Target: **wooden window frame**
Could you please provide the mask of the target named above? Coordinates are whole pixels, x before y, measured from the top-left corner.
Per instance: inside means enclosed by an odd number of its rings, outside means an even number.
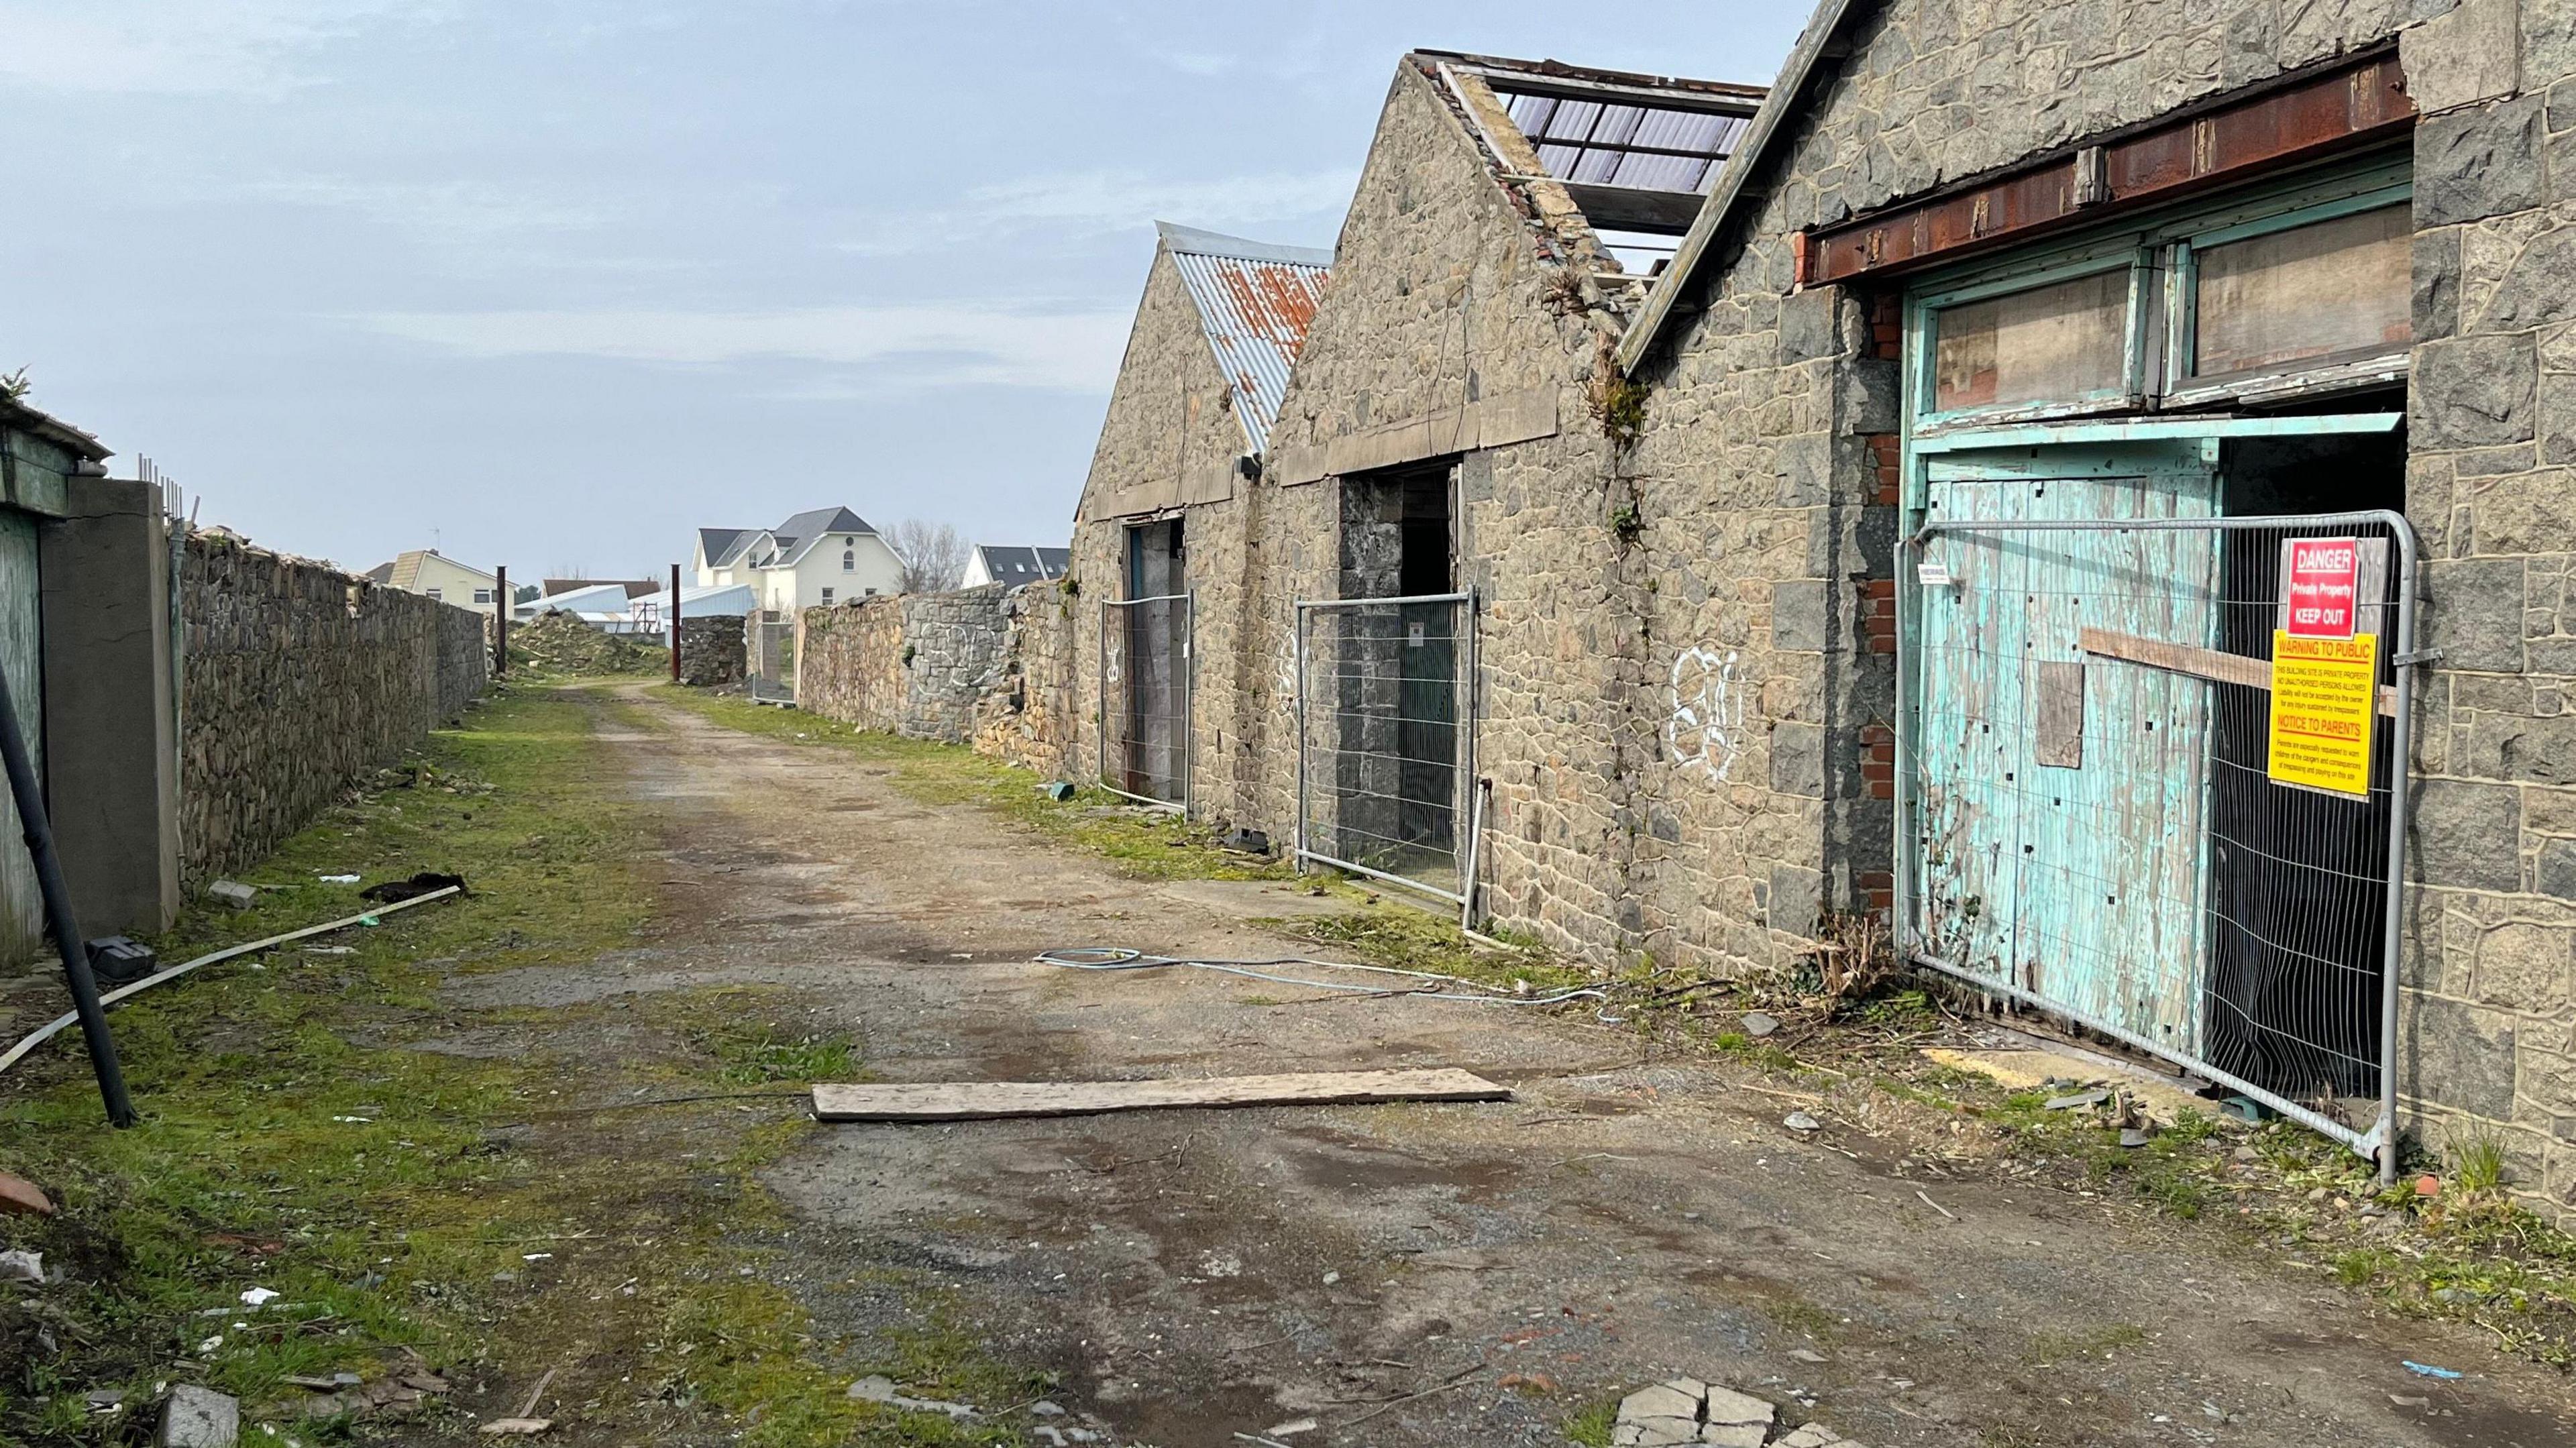
[[[2304,364],[2204,379],[2191,375],[2196,309],[2194,251],[2409,202],[2412,162],[2403,155],[2381,157],[2312,170],[2250,193],[2161,212],[2053,245],[2029,248],[1932,275],[1907,290],[1904,300],[1903,394],[1909,436],[1932,436],[1963,428],[2131,413],[2154,413],[2292,400],[2403,382],[2411,350],[2336,355]],[[2123,331],[2123,385],[2045,402],[1937,410],[1937,315],[1949,309],[2126,267],[2130,274],[2129,303]]]

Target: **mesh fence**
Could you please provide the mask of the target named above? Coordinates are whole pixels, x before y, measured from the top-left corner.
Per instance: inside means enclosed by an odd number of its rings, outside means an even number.
[[[1299,729],[1298,852],[1304,858],[1409,884],[1454,901],[1465,899],[1472,848],[1468,787],[1473,777],[1474,606],[1468,594],[1298,603],[1295,670]]]
[[[2402,518],[2386,512],[2297,518],[1933,522],[1909,547],[1903,734],[1904,906],[1911,947],[1928,963],[2162,1054],[2369,1152],[2389,1130],[2392,968],[2402,894],[2396,808],[2406,784],[2403,659],[2413,650],[2413,544]]]
[[[1191,651],[1194,597],[1184,593],[1103,603],[1101,612],[1099,673],[1101,709],[1099,775],[1104,788],[1141,802],[1185,808],[1189,802]]]

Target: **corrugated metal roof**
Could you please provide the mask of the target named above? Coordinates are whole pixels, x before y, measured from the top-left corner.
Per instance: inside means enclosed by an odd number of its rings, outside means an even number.
[[[1233,389],[1236,414],[1252,451],[1265,451],[1268,432],[1282,404],[1289,374],[1320,300],[1332,259],[1331,251],[1273,245],[1158,222],[1161,244],[1170,254],[1196,306],[1215,357]]]

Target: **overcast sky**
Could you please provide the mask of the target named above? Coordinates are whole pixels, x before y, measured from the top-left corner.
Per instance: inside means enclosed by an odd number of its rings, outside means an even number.
[[[1398,55],[1421,45],[1758,83],[1770,77],[1804,19],[1804,5],[1736,0],[1605,10],[1503,0],[1274,6],[599,0],[0,0],[0,372],[27,367],[33,404],[103,437],[122,476],[143,453],[203,500],[201,521],[360,569],[416,545],[520,573],[630,574],[685,558],[692,526],[770,524],[799,509],[845,503],[881,527],[907,515],[954,523],[977,542],[1064,542],[1159,218],[1293,244],[1331,245]]]

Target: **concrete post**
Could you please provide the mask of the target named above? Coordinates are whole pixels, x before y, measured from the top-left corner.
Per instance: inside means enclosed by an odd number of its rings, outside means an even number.
[[[68,515],[39,527],[46,793],[57,850],[77,917],[91,934],[156,933],[170,926],[180,905],[176,717],[171,659],[169,548],[156,487],[136,480],[75,478],[70,482]]]

